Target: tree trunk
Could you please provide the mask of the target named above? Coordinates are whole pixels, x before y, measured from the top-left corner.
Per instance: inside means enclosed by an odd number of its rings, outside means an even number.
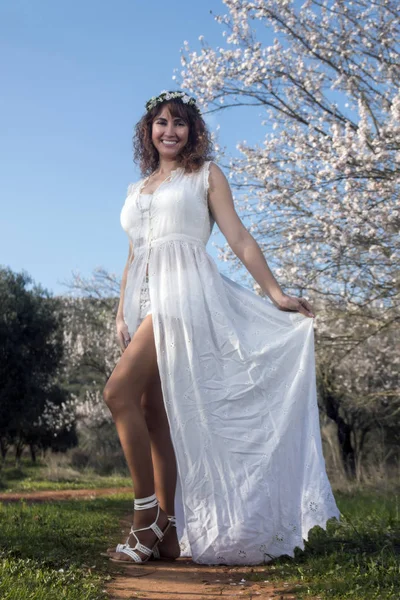
[[[23,451],[24,447],[24,443],[22,441],[18,441],[15,446],[15,463],[16,467],[19,467],[21,462],[21,458]]]
[[[357,428],[357,435],[355,431],[354,440],[355,440],[356,456],[356,477],[358,482],[361,482],[363,475],[363,469],[362,462],[363,452],[365,441],[367,435],[370,430],[369,426],[364,426],[362,429],[359,425]]]
[[[7,453],[9,448],[9,444],[2,438],[0,438],[0,447],[2,462],[3,463],[5,462]]]
[[[337,434],[346,475],[353,480],[355,476],[356,467],[355,452],[352,442],[352,437],[353,425],[346,422],[340,414],[340,399],[335,392],[334,383],[335,374],[333,369],[326,365],[319,368],[321,375],[319,382],[319,393],[327,416],[335,422],[337,426]]]
[[[35,444],[30,444],[30,450],[32,462],[33,463],[35,464],[36,462],[36,449],[34,445]]]
[[[343,461],[341,449],[338,442],[338,438],[337,425],[325,415],[324,422],[321,427],[321,435],[328,445],[329,449],[329,454],[326,458],[328,459],[328,465],[330,461],[334,480],[342,481],[346,478],[346,474]]]
[[[338,438],[341,449],[344,467],[348,476],[353,479],[355,477],[356,469],[355,451],[354,450],[351,439],[353,427],[345,422],[338,414],[336,420],[338,427]]]

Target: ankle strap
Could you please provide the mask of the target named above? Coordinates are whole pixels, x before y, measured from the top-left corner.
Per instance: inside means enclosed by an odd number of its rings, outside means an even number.
[[[143,498],[135,498],[134,501],[134,509],[137,510],[142,510],[154,507],[158,505],[158,500],[155,493],[150,496]]]

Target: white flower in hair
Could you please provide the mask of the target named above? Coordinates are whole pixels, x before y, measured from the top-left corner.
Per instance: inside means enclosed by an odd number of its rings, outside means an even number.
[[[200,110],[196,103],[196,100],[184,92],[182,91],[175,91],[169,92],[168,90],[164,90],[157,96],[153,96],[146,102],[145,106],[147,111],[152,109],[159,103],[164,101],[168,101],[175,98],[180,98],[182,101],[184,103],[194,107],[200,115],[201,114]]]

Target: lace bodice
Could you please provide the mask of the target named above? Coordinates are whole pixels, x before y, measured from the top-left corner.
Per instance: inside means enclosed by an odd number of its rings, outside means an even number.
[[[121,225],[132,241],[135,255],[142,250],[148,249],[148,245],[154,240],[167,236],[183,234],[200,240],[206,245],[214,224],[214,220],[208,208],[207,195],[208,187],[209,165],[211,161],[207,161],[198,172],[187,173],[180,167],[174,170],[169,181],[162,182],[153,194],[142,194],[143,179],[129,186],[125,203],[121,212]]]
[[[138,193],[138,203],[142,210],[147,211],[149,210],[151,202],[152,196],[153,198],[153,193],[149,194],[140,193],[139,195]]]

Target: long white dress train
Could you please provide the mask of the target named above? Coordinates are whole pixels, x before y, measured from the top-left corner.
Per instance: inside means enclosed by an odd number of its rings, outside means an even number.
[[[159,373],[178,469],[175,505],[181,556],[192,556],[193,562],[209,564],[260,564],[282,554],[293,556],[295,547],[303,548],[310,529],[316,525],[325,528],[328,518],[340,517],[326,472],[322,450],[316,392],[313,320],[298,313],[280,311],[268,298],[263,298],[220,273],[205,247],[215,223],[206,204],[210,160],[196,173],[186,174],[181,166],[173,171],[170,179],[160,185],[144,208],[137,202],[145,179],[130,185],[121,214],[121,224],[133,243],[134,257],[128,272],[123,308],[125,321],[132,338],[140,323],[140,291],[149,263],[149,290]]]

